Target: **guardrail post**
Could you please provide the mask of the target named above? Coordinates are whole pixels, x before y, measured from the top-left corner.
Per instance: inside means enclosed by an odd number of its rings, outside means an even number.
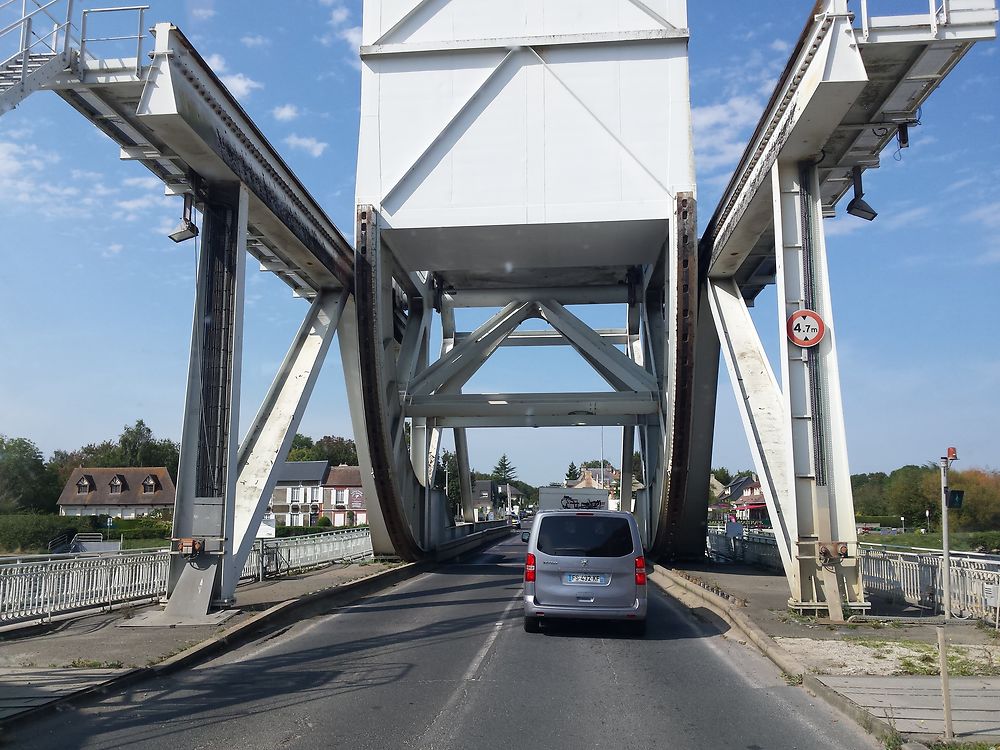
[[[259,539],[255,541],[255,546],[257,547],[258,557],[258,582],[262,582],[265,580],[266,568],[264,549],[264,539]]]

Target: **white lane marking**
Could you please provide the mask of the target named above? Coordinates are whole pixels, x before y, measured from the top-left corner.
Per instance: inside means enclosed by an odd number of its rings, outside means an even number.
[[[454,747],[464,720],[471,709],[472,703],[469,699],[470,683],[482,681],[482,677],[475,676],[492,647],[501,630],[508,615],[521,598],[520,592],[510,602],[504,611],[501,621],[495,623],[485,642],[475,656],[446,703],[425,731],[416,741],[415,747],[424,750],[437,750]]]
[[[501,621],[496,622],[492,630],[483,645],[477,653],[462,678],[462,682],[472,681],[475,675],[499,634],[510,612],[521,597],[520,593],[512,599],[504,611],[501,617]]]

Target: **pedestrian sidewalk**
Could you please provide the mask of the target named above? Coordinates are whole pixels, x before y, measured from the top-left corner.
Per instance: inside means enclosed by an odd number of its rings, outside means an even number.
[[[370,579],[391,577],[394,570],[402,576],[412,574],[414,566],[375,562],[331,566],[289,577],[241,586],[237,591],[236,614],[220,625],[149,627],[127,627],[135,616],[154,611],[161,605],[150,605],[89,614],[50,624],[37,625],[0,634],[0,724],[44,708],[58,701],[100,690],[104,687],[194,660],[200,654],[209,652],[299,605],[331,597],[362,585]]]
[[[738,564],[706,562],[656,570],[651,578],[694,610],[695,614],[712,620],[739,639],[753,642],[795,682],[801,680],[805,687],[840,708],[875,733],[883,736],[896,732],[917,740],[938,741],[944,734],[943,702],[938,669],[937,630],[943,620],[922,613],[908,604],[873,599],[869,622],[835,624],[823,619],[801,616],[787,610],[788,590],[785,576]],[[1000,741],[1000,634],[972,622],[952,621],[946,626],[952,715],[956,741]],[[890,618],[907,617],[905,623]]]

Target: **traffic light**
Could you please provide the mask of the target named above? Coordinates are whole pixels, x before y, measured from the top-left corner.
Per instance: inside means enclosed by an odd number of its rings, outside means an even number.
[[[949,490],[946,506],[950,509],[958,509],[962,508],[964,496],[964,490]]]

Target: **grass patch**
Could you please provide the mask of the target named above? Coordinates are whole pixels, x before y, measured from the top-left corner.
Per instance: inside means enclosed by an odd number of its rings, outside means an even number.
[[[108,661],[102,662],[98,660],[92,660],[79,658],[74,660],[70,663],[70,667],[81,669],[122,669],[124,664],[120,661]]]
[[[136,539],[127,539],[123,540],[121,550],[127,550],[157,548],[168,548],[170,545],[170,540],[161,538],[140,538]]]

